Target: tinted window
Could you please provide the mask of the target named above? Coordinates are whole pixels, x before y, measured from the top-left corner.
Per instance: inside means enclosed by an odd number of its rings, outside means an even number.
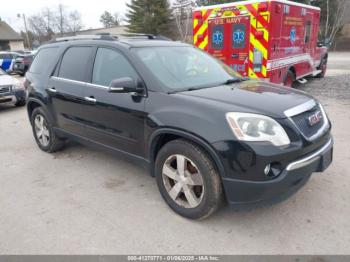
[[[52,60],[56,55],[58,50],[57,48],[46,48],[40,50],[35,57],[34,61],[33,62],[30,67],[30,69],[29,71],[33,73],[41,73],[47,68],[48,62]]]
[[[309,43],[310,42],[311,30],[311,23],[309,20],[306,24],[305,29],[305,37],[304,41],[305,43]]]
[[[59,72],[59,77],[78,81],[85,81],[85,74],[88,62],[91,52],[92,48],[90,47],[70,47],[65,53],[62,60]]]
[[[109,86],[112,80],[124,77],[129,77],[136,80],[137,78],[137,74],[133,68],[123,55],[116,51],[110,49],[104,48],[99,48],[96,57],[94,65],[92,83],[105,86]]]
[[[224,45],[224,29],[223,25],[217,25],[212,28],[211,43],[212,48],[216,50],[220,50],[223,49]]]
[[[244,24],[234,24],[232,28],[232,44],[233,48],[245,48],[246,36],[246,25]]]

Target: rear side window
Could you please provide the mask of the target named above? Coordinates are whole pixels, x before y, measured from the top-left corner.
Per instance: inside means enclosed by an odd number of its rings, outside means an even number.
[[[92,48],[90,47],[70,47],[64,54],[61,64],[58,76],[62,78],[78,81],[85,81],[85,75]]]
[[[92,83],[98,85],[109,86],[112,80],[125,77],[129,77],[136,80],[138,75],[126,58],[118,52],[110,49],[104,48],[99,48],[97,52],[96,58],[95,60],[93,72]]]
[[[53,47],[51,48],[45,48],[40,50],[35,57],[34,61],[33,62],[30,67],[29,71],[32,73],[36,73],[37,74],[41,73],[47,68],[49,61],[51,61],[56,56],[58,49],[59,48]]]

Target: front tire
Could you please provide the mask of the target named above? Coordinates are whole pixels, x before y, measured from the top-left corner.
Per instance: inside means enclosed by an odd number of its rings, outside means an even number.
[[[38,145],[41,150],[48,153],[52,153],[58,151],[62,148],[64,144],[64,140],[60,138],[54,133],[53,128],[52,122],[47,112],[41,107],[36,107],[32,113],[31,118],[31,122],[32,126],[33,134]]]
[[[155,167],[156,178],[159,190],[166,203],[177,213],[187,218],[194,219],[203,219],[209,216],[218,209],[222,201],[223,192],[220,177],[215,167],[213,162],[205,151],[191,142],[182,139],[178,139],[168,143],[161,148],[156,158]]]
[[[15,104],[16,107],[22,107],[26,105],[26,100],[24,99],[17,101]]]

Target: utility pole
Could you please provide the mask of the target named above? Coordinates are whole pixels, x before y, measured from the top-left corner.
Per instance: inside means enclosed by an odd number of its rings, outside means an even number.
[[[26,19],[25,14],[22,14],[22,16],[24,23],[26,33],[26,37],[29,50],[30,48],[31,50],[31,45],[29,37],[29,35],[27,27]],[[18,14],[17,17],[20,18],[21,16],[21,14]]]

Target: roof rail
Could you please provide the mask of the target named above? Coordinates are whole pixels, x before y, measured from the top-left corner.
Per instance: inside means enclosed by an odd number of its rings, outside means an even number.
[[[137,38],[135,39],[141,38],[145,38],[151,40],[161,40],[172,41],[172,39],[166,37],[161,35],[157,35],[144,33],[132,33],[114,34],[108,34],[108,33],[104,35],[109,35],[120,39],[121,38]]]
[[[116,38],[111,35],[107,34],[98,34],[94,35],[79,35],[66,37],[62,37],[56,38],[50,41],[50,43],[54,43],[61,42],[79,40],[116,40]]]
[[[98,33],[94,35],[80,35],[65,37],[60,37],[52,40],[48,43],[54,43],[70,41],[79,40],[106,40],[113,41],[124,38],[129,38],[134,39],[145,38],[151,40],[159,40],[172,41],[171,39],[161,35],[146,34],[136,33],[115,34],[106,33]]]

